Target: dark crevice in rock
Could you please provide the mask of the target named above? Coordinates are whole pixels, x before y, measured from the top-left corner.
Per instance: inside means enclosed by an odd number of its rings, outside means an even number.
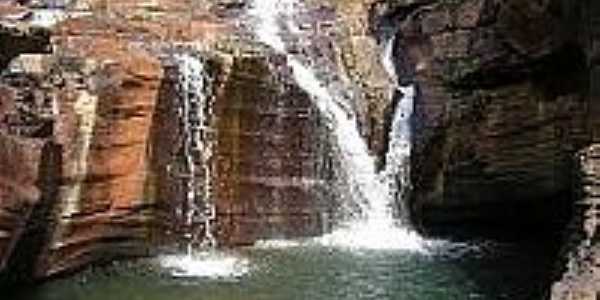
[[[12,59],[22,53],[50,53],[50,33],[48,30],[40,28],[32,28],[27,31],[21,31],[17,29],[4,27],[0,25],[0,71],[4,70]]]
[[[60,180],[62,169],[62,147],[51,142],[47,142],[42,151],[42,156],[40,162],[40,178],[38,185],[41,192],[41,196],[38,202],[33,207],[27,216],[27,221],[24,225],[22,238],[17,241],[12,256],[8,259],[9,263],[4,271],[0,275],[0,289],[3,290],[16,287],[23,283],[32,282],[37,276],[37,271],[40,267],[39,263],[40,255],[48,245],[55,225],[53,221],[59,192]]]
[[[423,0],[409,1],[409,3],[402,3],[385,0],[380,0],[371,4],[368,15],[369,19],[369,32],[378,39],[380,43],[391,36],[397,28],[398,24],[423,7],[430,5],[437,2],[437,0]]]
[[[584,76],[587,68],[585,52],[580,46],[573,44],[568,44],[553,52],[538,59],[532,60],[526,58],[520,59],[521,63],[513,64],[491,64],[492,68],[481,67],[472,72],[467,71],[458,77],[453,77],[447,84],[449,88],[469,90],[479,88],[490,89],[513,84],[530,80],[541,85],[550,93],[548,96],[553,97],[581,91],[581,86],[587,82]],[[462,68],[457,65],[456,68]]]

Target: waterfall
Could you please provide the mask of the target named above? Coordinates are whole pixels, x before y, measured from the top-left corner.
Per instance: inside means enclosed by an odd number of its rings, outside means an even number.
[[[320,242],[330,245],[339,245],[351,247],[368,248],[420,249],[422,243],[418,234],[399,226],[394,220],[392,207],[397,191],[397,175],[403,185],[409,186],[408,166],[410,153],[410,119],[413,108],[414,88],[410,86],[399,88],[403,95],[397,106],[390,135],[390,147],[386,156],[387,162],[385,169],[381,172],[376,171],[375,158],[370,155],[366,142],[359,134],[356,117],[345,109],[343,96],[333,88],[333,83],[320,79],[317,74],[333,71],[304,65],[298,55],[286,52],[286,44],[282,37],[284,32],[288,38],[300,29],[293,21],[302,3],[295,0],[254,0],[247,13],[253,22],[255,35],[260,41],[287,57],[287,63],[298,86],[310,95],[313,103],[330,124],[335,145],[337,146],[343,170],[350,182],[351,194],[362,210],[362,218],[357,218],[331,233],[319,238]],[[391,77],[396,77],[392,61],[393,39],[386,48],[383,63]],[[308,57],[308,61],[317,61],[316,58]]]
[[[385,176],[387,181],[392,185],[392,189],[399,195],[400,199],[405,199],[411,187],[410,174],[410,158],[412,147],[412,136],[411,119],[414,109],[415,89],[414,85],[398,86],[399,81],[393,59],[393,52],[395,40],[395,36],[392,36],[387,42],[381,60],[384,67],[394,85],[389,97],[393,99],[399,91],[401,96],[395,108],[390,130],[388,150],[385,159],[385,168],[382,172],[381,176]],[[408,213],[408,208],[404,205],[406,201],[400,201],[400,212],[406,220]]]
[[[211,114],[210,91],[210,86],[204,62],[198,57],[187,53],[176,53],[172,58],[177,70],[177,100],[175,104],[178,110],[180,141],[176,155],[176,160],[181,162],[178,176],[181,180],[184,190],[185,198],[178,212],[184,223],[188,255],[190,254],[195,246],[204,247],[216,247],[216,241],[212,231],[212,224],[216,216],[215,205],[212,198],[211,169],[210,162],[213,150],[213,142],[208,138],[207,134],[210,129],[209,118]]]
[[[180,139],[172,164],[169,169],[171,174],[180,179],[184,194],[184,199],[178,199],[180,204],[176,212],[184,231],[186,251],[184,255],[168,255],[159,257],[159,263],[162,267],[172,270],[173,277],[208,277],[213,278],[242,276],[249,271],[249,263],[247,259],[221,251],[216,251],[217,242],[213,234],[212,224],[216,221],[216,209],[212,192],[212,170],[211,161],[213,153],[214,143],[209,134],[211,130],[212,104],[211,85],[204,60],[196,54],[184,53],[174,53],[167,58],[168,63],[174,65],[175,71],[176,95],[174,104],[177,108]]]

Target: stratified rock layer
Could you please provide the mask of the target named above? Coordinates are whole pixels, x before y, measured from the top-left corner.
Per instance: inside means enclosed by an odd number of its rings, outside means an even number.
[[[145,55],[143,51],[132,51],[116,37],[113,27],[107,26],[101,31],[85,31],[92,26],[99,26],[96,21],[77,20],[60,28],[62,36],[68,39],[54,41],[56,55],[26,55],[18,62],[26,68],[8,76],[3,80],[13,85],[16,98],[3,108],[5,117],[2,126],[2,195],[3,213],[12,231],[4,231],[3,260],[10,258],[7,271],[10,277],[16,276],[42,278],[81,267],[90,262],[107,261],[116,257],[147,254],[150,214],[149,206],[144,200],[147,143],[162,70],[157,60]],[[18,83],[32,77],[35,83],[27,86]],[[46,106],[48,111],[32,109],[37,105]],[[51,117],[47,125],[40,116]]]
[[[235,58],[226,82],[223,87],[223,94],[218,96],[215,103],[215,115],[218,119],[216,126],[218,134],[215,156],[216,164],[216,194],[221,239],[229,244],[247,244],[262,238],[293,237],[314,235],[322,232],[323,215],[334,200],[330,199],[327,163],[328,157],[326,134],[322,133],[321,117],[307,95],[296,86],[275,82],[265,58]]]

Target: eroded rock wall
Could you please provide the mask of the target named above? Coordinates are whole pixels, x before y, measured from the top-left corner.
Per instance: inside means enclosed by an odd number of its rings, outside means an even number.
[[[148,137],[161,76],[160,64],[142,51],[132,51],[107,27],[99,34],[81,33],[90,23],[65,24],[61,37],[53,42],[56,52],[51,55],[27,55],[15,62],[25,67],[7,75],[2,79],[14,92],[16,100],[3,102],[4,118],[2,124],[3,156],[3,183],[1,203],[8,210],[4,215],[15,224],[11,235],[6,234],[7,246],[3,245],[3,260],[11,260],[6,271],[9,277],[17,276],[21,279],[42,278],[79,268],[91,262],[106,261],[121,256],[147,255],[151,211],[144,194],[147,164],[146,158]],[[38,104],[46,110],[34,110]]]
[[[573,153],[591,141],[587,121],[590,101],[585,92],[587,84],[587,61],[585,53],[585,34],[581,22],[585,9],[582,4],[559,0],[539,2],[513,0],[504,1],[466,0],[457,1],[383,1],[378,5],[394,9],[382,18],[398,25],[397,59],[400,76],[416,83],[419,90],[414,119],[415,141],[413,160],[413,197],[411,201],[413,216],[426,223],[479,221],[503,224],[509,219],[535,223],[558,219],[553,213],[568,205]]]
[[[330,185],[331,161],[327,135],[323,128],[323,120],[307,95],[293,84],[278,81],[268,63],[269,59],[282,59],[276,56],[252,58],[235,58],[227,81],[223,87],[224,93],[217,98],[215,104],[218,137],[215,155],[216,163],[216,194],[220,235],[222,240],[230,244],[251,244],[257,239],[308,236],[322,234],[324,223],[329,222],[327,213],[333,209],[334,201]]]

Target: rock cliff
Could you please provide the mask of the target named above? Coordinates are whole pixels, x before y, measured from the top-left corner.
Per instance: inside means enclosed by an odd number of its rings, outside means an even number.
[[[61,37],[53,41],[54,53],[50,55],[23,55],[13,61],[2,79],[4,93],[0,135],[2,139],[2,222],[7,230],[3,232],[2,246],[3,262],[10,258],[1,271],[9,277],[42,278],[78,268],[92,261],[107,260],[123,255],[145,255],[150,224],[149,206],[144,201],[144,183],[147,169],[146,148],[161,76],[160,64],[142,51],[132,51],[114,35],[114,27],[106,26],[92,34],[85,29],[98,24],[82,21],[67,23],[59,29]]]
[[[422,224],[500,224],[505,227],[514,226],[519,230],[561,228],[566,220],[570,220],[562,253],[566,258],[559,262],[559,281],[553,287],[551,299],[597,299],[598,291],[595,201],[598,127],[597,63],[598,59],[597,26],[598,5],[592,1],[490,1],[466,0],[462,1],[378,1],[373,6],[374,23],[376,27],[391,23],[397,24],[399,69],[405,81],[417,83],[420,91],[414,123],[416,136],[413,157],[413,193],[411,204],[415,221]]]
[[[411,202],[414,216],[422,223],[464,222],[468,220],[502,224],[509,218],[515,222],[534,223],[556,220],[561,207],[568,207],[573,153],[590,142],[589,117],[589,98],[585,91],[588,83],[585,29],[583,23],[585,8],[584,2],[548,1],[543,2],[466,0],[460,1],[385,1],[374,4],[375,24],[396,23],[398,68],[404,81],[417,83],[419,90],[414,125],[416,138],[413,159],[413,196]]]
[[[308,96],[292,83],[276,76],[273,68],[281,65],[282,57],[253,42],[231,33],[231,23],[214,17],[231,14],[231,4],[200,5],[191,12],[171,1],[150,8],[135,1],[110,3],[78,2],[84,12],[91,8],[97,9],[94,14],[81,12],[52,27],[44,48],[24,48],[6,55],[12,60],[1,79],[2,99],[0,109],[1,173],[0,198],[2,234],[0,238],[0,279],[4,282],[39,279],[75,270],[90,263],[101,262],[125,256],[146,255],[157,246],[180,242],[182,217],[177,215],[186,192],[173,170],[176,147],[182,134],[177,124],[175,82],[168,76],[172,68],[167,61],[173,52],[187,52],[202,56],[210,63],[209,75],[214,81],[214,114],[210,121],[210,135],[216,146],[209,166],[213,172],[208,180],[215,197],[221,199],[217,204],[218,219],[216,233],[222,246],[249,244],[261,238],[315,235],[325,230],[335,206],[335,191],[330,186],[335,177],[331,170],[335,160],[331,157],[322,120],[311,106]],[[17,27],[29,30],[26,20],[16,20]]]

